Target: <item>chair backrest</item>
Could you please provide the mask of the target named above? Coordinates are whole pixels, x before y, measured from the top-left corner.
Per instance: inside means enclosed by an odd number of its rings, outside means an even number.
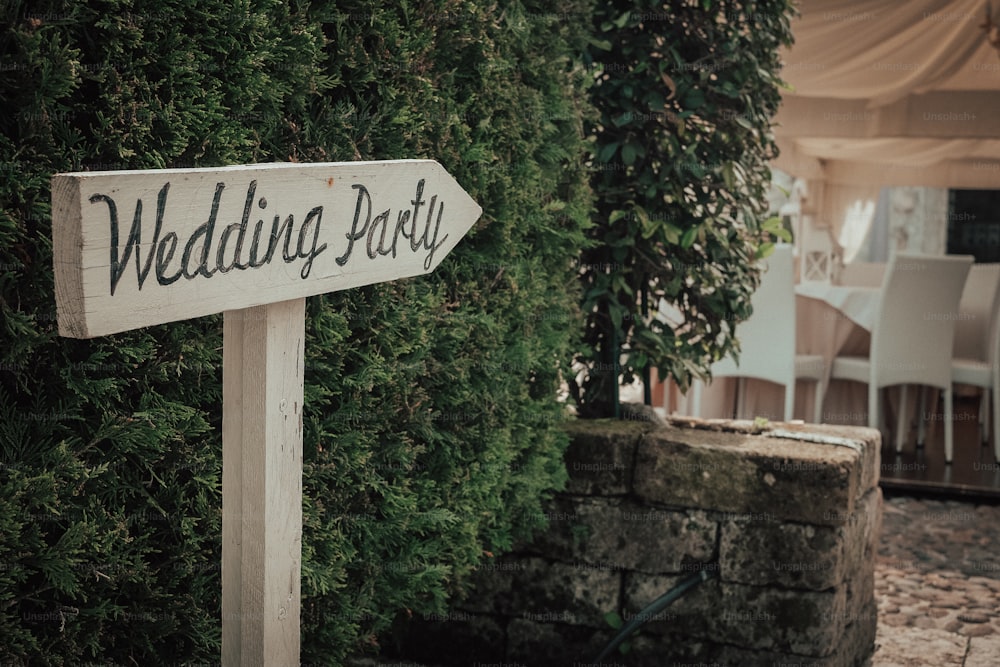
[[[897,252],[890,260],[881,290],[879,312],[872,334],[871,352],[872,386],[879,387],[900,384],[920,384],[946,388],[951,384],[951,365],[955,323],[965,281],[973,261],[971,256],[933,256]]]
[[[752,313],[748,319],[736,325],[735,334],[740,343],[739,365],[728,356],[712,365],[712,373],[714,377],[734,376],[751,377],[785,384],[794,383],[795,373],[795,312],[793,250],[791,245],[776,245],[773,252],[764,262],[766,266],[763,272],[760,285],[751,297]]]
[[[838,283],[847,286],[870,287],[880,287],[883,282],[887,264],[883,263],[867,262],[852,262],[844,265],[841,269],[839,276]]]
[[[800,244],[800,282],[817,282],[830,284],[834,268],[835,255],[833,242],[829,228],[815,226],[812,220],[812,216],[804,216]]]
[[[956,325],[953,352],[953,357],[992,362],[994,353],[993,346],[993,330],[997,322],[997,314],[1000,309],[1000,263],[976,263],[971,268],[962,295],[958,311],[959,315]]]

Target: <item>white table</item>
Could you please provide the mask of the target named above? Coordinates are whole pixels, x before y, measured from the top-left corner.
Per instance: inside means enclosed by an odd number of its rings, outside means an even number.
[[[867,387],[858,383],[829,380],[829,374],[833,360],[838,356],[852,355],[867,356],[870,347],[871,333],[879,312],[880,288],[804,283],[796,286],[796,346],[798,354],[820,354],[824,357],[826,372],[826,390],[821,421],[825,423],[867,425]],[[812,405],[815,388],[813,384],[800,382],[797,387],[796,404],[796,415],[809,416],[808,408]]]
[[[802,283],[795,286],[796,297],[802,297],[796,301],[797,311],[801,308],[802,298],[815,300],[823,302],[839,313],[843,315],[866,331],[871,332],[879,311],[880,288],[837,285],[817,283]],[[797,345],[800,353],[804,352],[802,345]]]

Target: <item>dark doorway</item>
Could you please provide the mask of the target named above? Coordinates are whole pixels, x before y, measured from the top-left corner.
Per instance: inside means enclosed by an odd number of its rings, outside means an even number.
[[[1000,190],[949,189],[947,249],[948,254],[965,254],[974,255],[976,263],[1000,262]]]

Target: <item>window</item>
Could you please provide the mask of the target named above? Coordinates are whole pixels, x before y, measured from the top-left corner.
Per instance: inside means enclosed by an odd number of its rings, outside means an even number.
[[[969,254],[975,256],[975,261],[980,263],[1000,262],[1000,190],[985,190],[951,189],[949,193],[947,250],[948,254]]]

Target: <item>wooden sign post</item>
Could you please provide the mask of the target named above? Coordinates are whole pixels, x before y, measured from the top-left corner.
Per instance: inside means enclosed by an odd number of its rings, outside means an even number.
[[[223,389],[223,523],[222,590],[223,665],[299,665],[303,389],[305,296],[430,273],[481,216],[481,209],[436,161],[427,160],[308,164],[286,163],[207,168],[56,174],[52,180],[53,247],[58,324],[61,336],[88,338],[216,313],[224,312]]]

